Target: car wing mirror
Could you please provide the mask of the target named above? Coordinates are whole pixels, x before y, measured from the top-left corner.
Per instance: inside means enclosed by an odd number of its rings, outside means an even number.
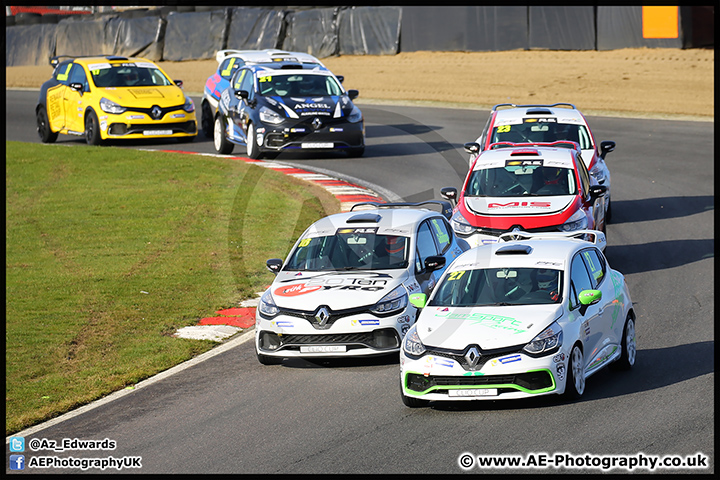
[[[353,100],[359,96],[359,91],[354,89],[353,89],[347,91],[348,97],[352,100]]]
[[[69,87],[73,90],[78,92],[81,93],[83,92],[83,85],[82,83],[78,83],[74,82],[69,84]]]
[[[607,153],[614,151],[616,144],[614,141],[602,141],[600,145],[600,155],[603,159]]]
[[[600,290],[589,290],[582,290],[578,296],[581,308],[580,313],[584,315],[587,308],[591,305],[597,304],[602,298],[602,294]]]
[[[473,155],[477,155],[480,151],[480,146],[478,143],[474,142],[468,142],[470,143],[465,143],[463,146],[465,151],[470,154]]]
[[[275,258],[267,260],[266,265],[269,271],[276,275],[277,275],[282,267],[283,262],[282,260],[277,258]]]
[[[445,257],[441,256],[430,256],[425,259],[424,263],[426,272],[431,272],[443,268],[445,265],[446,261]]]
[[[607,186],[603,185],[592,185],[589,190],[590,195],[592,199],[595,199],[605,194],[607,190]]]
[[[457,201],[457,189],[454,187],[443,187],[440,191],[441,196],[445,199],[450,201],[455,205]]]
[[[343,83],[344,79],[344,76],[342,75],[336,75],[336,77],[340,83]]]
[[[173,80],[173,81],[178,87],[182,88],[183,86],[183,81],[181,80]]]
[[[416,308],[421,309],[425,307],[427,300],[427,295],[423,293],[417,293],[409,295],[409,299],[410,303],[416,307]]]

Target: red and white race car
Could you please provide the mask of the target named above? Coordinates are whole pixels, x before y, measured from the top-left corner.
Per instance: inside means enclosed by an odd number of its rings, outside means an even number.
[[[611,214],[611,181],[610,172],[604,157],[615,148],[615,141],[603,141],[597,144],[585,116],[571,103],[556,103],[551,105],[530,105],[498,104],[493,107],[489,118],[480,136],[473,142],[464,145],[470,156],[469,161],[471,166],[480,151],[488,150],[491,145],[500,142],[523,143],[543,143],[568,140],[579,144],[586,167],[599,184],[608,187],[605,194],[606,218],[610,222]]]
[[[530,146],[507,143],[490,145],[491,149],[481,152],[474,162],[459,193],[454,187],[446,187],[441,190],[442,197],[456,202],[451,222],[454,231],[472,246],[497,242],[499,236],[511,231],[542,232],[570,232],[578,230],[593,229],[605,232],[606,226],[604,201],[607,188],[590,175],[582,159],[579,145],[572,142],[555,142]]]

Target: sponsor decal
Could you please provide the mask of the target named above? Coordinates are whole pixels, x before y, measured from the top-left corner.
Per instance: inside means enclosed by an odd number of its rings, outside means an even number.
[[[399,324],[406,324],[410,322],[410,316],[408,315],[405,315],[398,317],[397,322]]]
[[[553,362],[557,363],[565,360],[565,354],[563,353],[562,353],[555,355],[553,358]]]
[[[512,363],[516,362],[521,361],[521,356],[518,354],[514,355],[498,359],[498,361],[502,364]]]
[[[378,230],[377,226],[372,228],[341,228],[337,230],[336,235],[343,234],[375,234]]]
[[[515,208],[520,207],[543,208],[551,208],[551,202],[535,201],[512,201],[507,203],[494,202],[488,203],[488,208]]]
[[[375,319],[370,319],[368,320],[352,320],[351,323],[352,326],[357,326],[358,324],[361,326],[379,326],[380,322],[379,320]]]
[[[543,167],[543,159],[533,159],[531,160],[505,160],[505,167],[519,167],[536,166]]]
[[[290,328],[294,327],[294,325],[291,321],[287,321],[282,320],[278,321],[272,321],[271,324],[276,327],[281,328]]]
[[[563,380],[565,376],[565,367],[564,363],[557,363],[556,366],[556,373],[559,380]]]
[[[132,120],[144,119],[146,117],[143,115],[129,115],[128,114],[127,119]]]
[[[432,368],[434,366],[446,367],[451,368],[454,366],[454,362],[451,360],[446,358],[433,356],[426,356],[425,359],[428,368]]]
[[[410,327],[409,325],[403,325],[401,328],[401,332],[403,336],[407,333]]]
[[[306,294],[314,292],[318,290],[322,289],[322,285],[306,285],[304,282],[299,284],[279,287],[274,292],[275,295],[287,297],[297,296]]]
[[[332,127],[328,130],[331,132],[342,132],[345,130],[342,128]]]

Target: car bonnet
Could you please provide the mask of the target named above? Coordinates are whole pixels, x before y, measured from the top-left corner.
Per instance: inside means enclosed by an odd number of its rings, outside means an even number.
[[[271,96],[263,97],[266,103],[273,108],[287,117],[295,119],[301,119],[305,117],[316,117],[318,116],[337,119],[348,115],[350,107],[352,109],[352,101],[345,95],[340,96],[287,96],[283,97],[277,96]]]
[[[115,87],[98,88],[101,92],[102,96],[125,107],[137,107],[146,108],[156,105],[163,107],[167,107],[181,105],[185,102],[185,97],[182,91],[179,87],[172,85],[167,86]]]
[[[417,323],[417,332],[424,345],[457,350],[461,350],[472,344],[476,344],[482,349],[493,349],[524,344],[528,343],[554,321],[560,314],[561,305],[554,304],[550,305],[534,305],[487,307],[461,307],[425,306]]]
[[[399,285],[404,283],[409,292],[416,291],[420,288],[416,281],[410,277],[406,269],[396,269],[392,270],[376,270],[341,272],[328,271],[324,272],[313,272],[285,271],[279,273],[270,287],[270,290],[277,307],[310,311],[321,305],[326,305],[332,310],[339,310],[356,307],[373,305]]]
[[[564,196],[502,197],[464,197],[465,206],[472,213],[483,215],[523,216],[527,215],[550,214],[558,213],[565,209],[576,199],[576,195],[562,195]]]

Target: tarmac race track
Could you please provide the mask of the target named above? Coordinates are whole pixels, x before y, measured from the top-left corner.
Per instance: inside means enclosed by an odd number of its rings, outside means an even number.
[[[626,275],[637,313],[638,360],[633,371],[618,373],[605,369],[590,378],[583,399],[572,404],[551,396],[519,401],[471,402],[408,410],[400,401],[398,358],[324,362],[293,361],[277,366],[262,366],[257,362],[252,341],[238,341],[209,359],[64,421],[33,431],[28,438],[115,440],[116,450],[45,453],[62,458],[141,457],[141,473],[337,473],[431,474],[462,473],[459,462],[461,455],[511,455],[538,462],[565,453],[578,457],[575,469],[559,471],[551,464],[532,473],[583,472],[603,473],[600,468],[580,469],[580,465],[601,465],[600,456],[667,459],[671,456],[707,456],[705,469],[655,469],[659,472],[714,473],[714,124],[710,122],[588,117],[597,140],[616,140],[617,148],[607,159],[612,176],[614,222],[609,225],[607,255],[612,266]],[[364,158],[281,156],[275,161],[358,181],[391,199],[420,200],[439,197],[442,186],[460,186],[468,163],[461,145],[476,138],[488,115],[483,111],[359,104],[366,118],[367,148]],[[38,143],[33,110],[38,92],[6,91],[6,139]],[[192,144],[160,143],[126,146],[214,153],[211,141],[201,136]],[[479,473],[528,473],[528,469],[483,470],[476,465],[468,471]],[[89,149],[80,138],[61,136],[58,143]],[[43,472],[69,473],[75,470],[52,468]],[[643,463],[632,471],[651,472]],[[627,467],[610,471],[623,474]]]

